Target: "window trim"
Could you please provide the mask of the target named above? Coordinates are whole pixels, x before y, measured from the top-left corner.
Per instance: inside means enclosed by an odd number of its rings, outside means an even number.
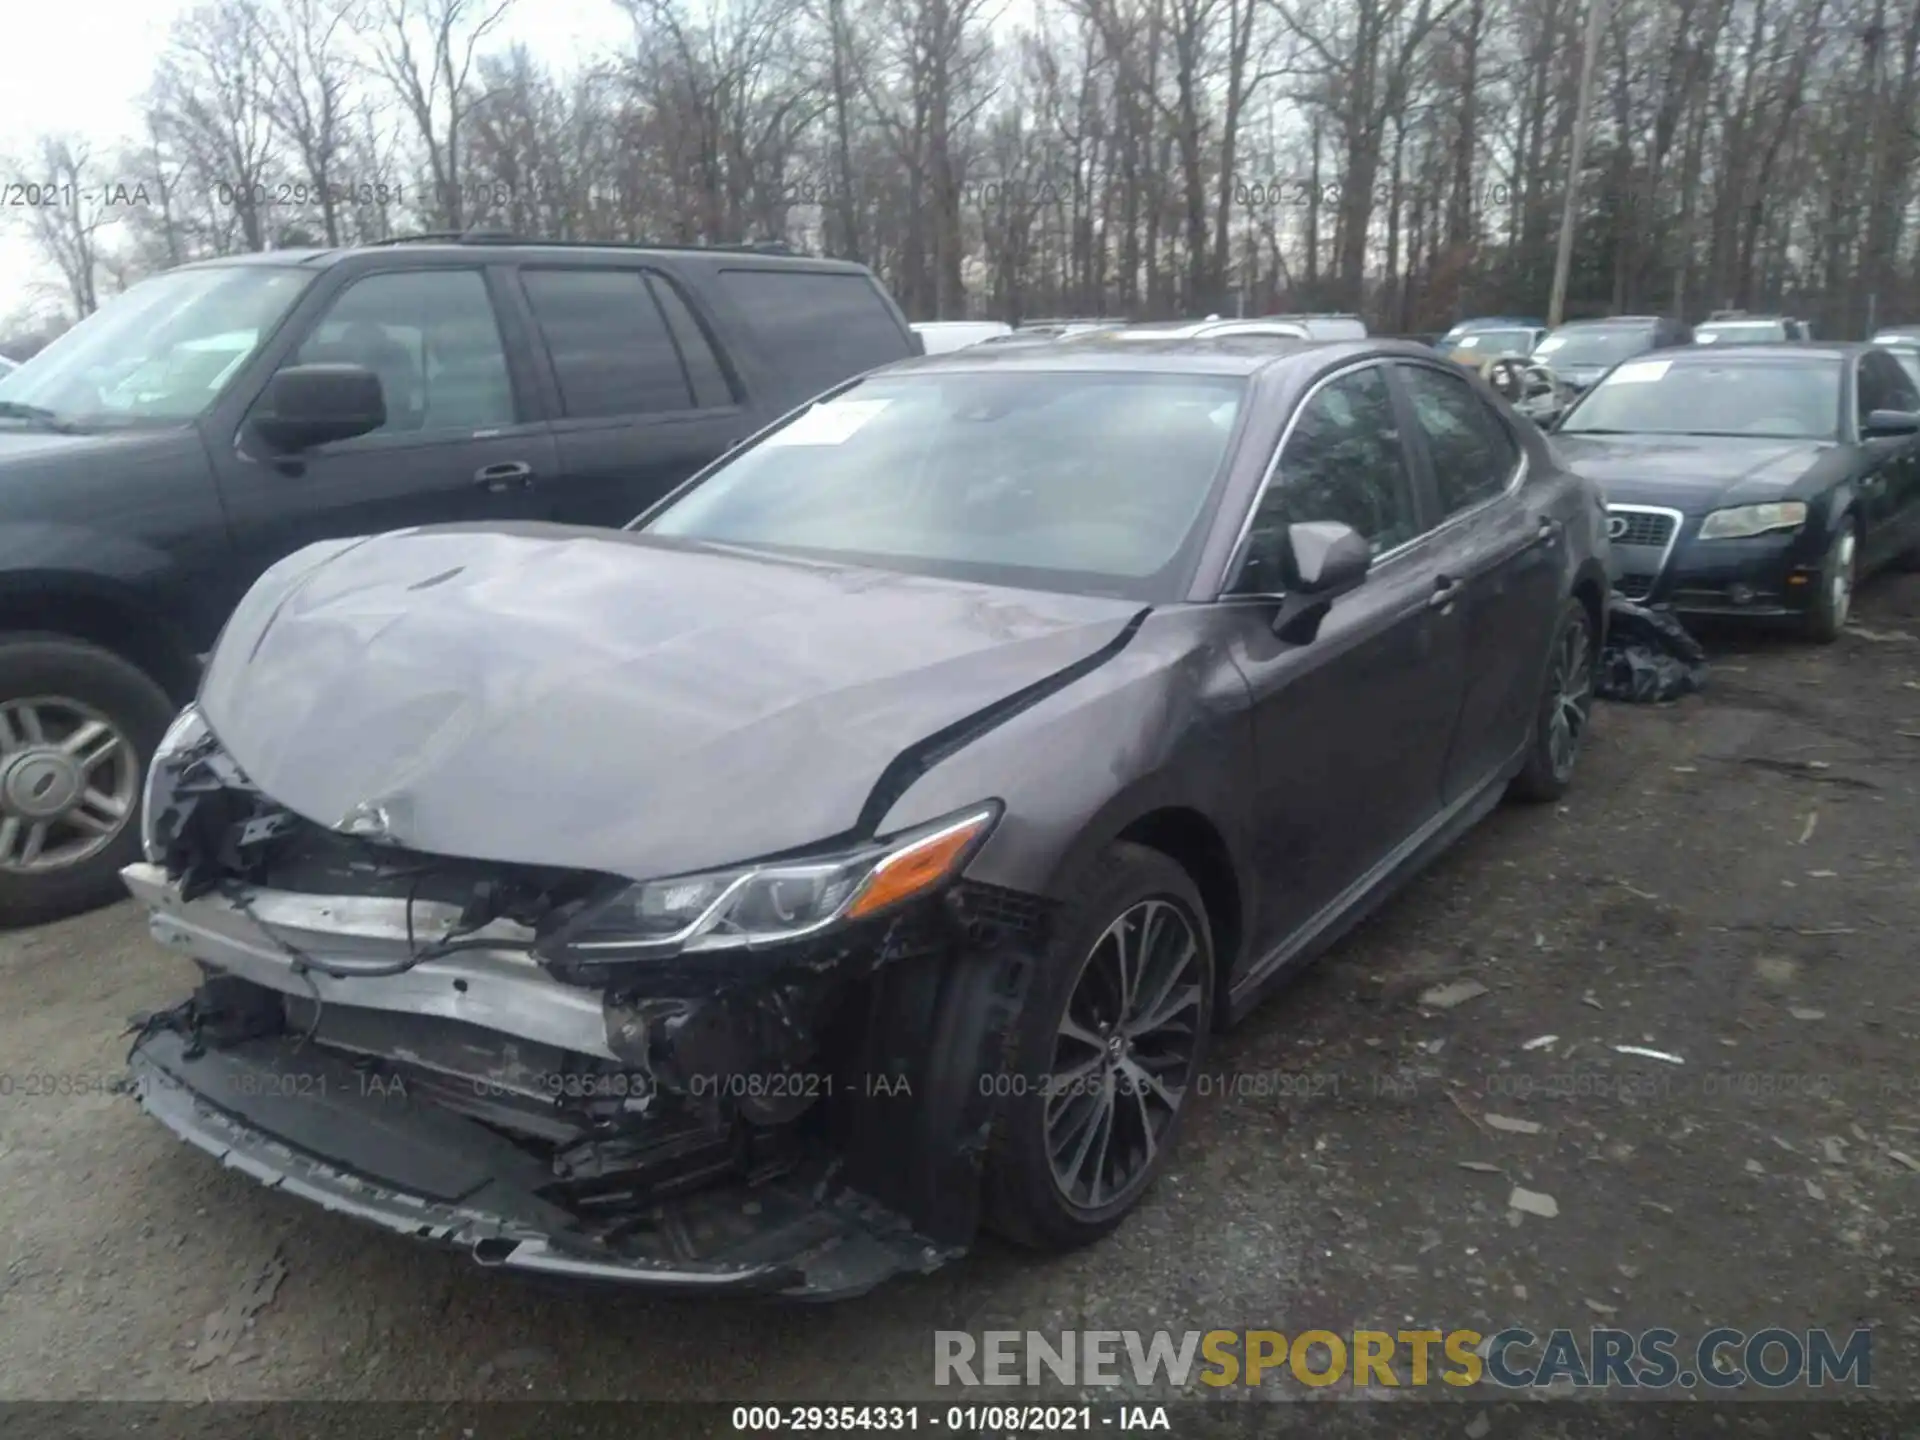
[[[1490,507],[1514,495],[1524,484],[1530,469],[1530,455],[1522,437],[1499,411],[1482,396],[1465,376],[1449,373],[1445,366],[1414,357],[1393,357],[1392,365],[1431,370],[1446,379],[1463,385],[1474,399],[1511,440],[1518,458],[1502,489],[1463,509],[1441,515],[1425,534],[1438,534],[1451,529],[1459,522],[1482,513]],[[1420,459],[1432,486],[1436,508],[1443,504],[1438,494],[1437,481],[1426,436],[1422,430],[1418,444]],[[1405,394],[1406,402],[1411,412],[1412,397]]]
[[[644,265],[640,270],[662,319],[688,381],[695,411],[705,414],[736,412],[741,408],[745,388],[724,347],[719,344],[708,319],[694,302],[687,287],[678,283],[666,270]],[[671,295],[685,312],[697,335],[706,347],[728,396],[722,405],[704,406],[699,403],[698,389],[679,336],[657,293],[661,288]]]
[[[1328,385],[1368,368],[1379,368],[1396,416],[1400,414],[1401,399],[1387,368],[1395,357],[1374,355],[1358,359],[1322,375],[1302,393],[1282,429],[1264,469],[1261,479],[1244,511],[1233,546],[1229,552],[1215,601],[1252,599],[1252,594],[1235,593],[1234,587],[1244,567],[1254,521],[1277,474],[1280,461],[1306,407]],[[1372,558],[1369,572],[1424,541],[1440,527],[1430,527]],[[1415,472],[1404,435],[1401,442],[1410,487],[1417,513],[1421,502],[1419,475]],[[1262,591],[1260,595],[1282,596],[1285,591]]]

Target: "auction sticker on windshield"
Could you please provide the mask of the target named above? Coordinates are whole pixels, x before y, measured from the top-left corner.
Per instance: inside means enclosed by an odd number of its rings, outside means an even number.
[[[1665,375],[1670,367],[1671,361],[1661,360],[1632,363],[1622,366],[1610,377],[1612,383],[1645,383],[1657,381]]]
[[[763,442],[768,447],[787,445],[837,445],[843,443],[891,403],[890,399],[832,401],[816,406]]]

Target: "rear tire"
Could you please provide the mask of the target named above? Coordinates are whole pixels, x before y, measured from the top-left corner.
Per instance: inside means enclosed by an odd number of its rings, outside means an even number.
[[[1857,538],[1851,518],[1842,518],[1822,560],[1815,594],[1803,622],[1804,634],[1816,643],[1831,644],[1840,637],[1850,616],[1854,588],[1857,583]]]
[[[125,896],[118,870],[140,856],[139,805],[146,767],[176,708],[165,693],[146,673],[104,648],[60,635],[16,635],[0,640],[0,928],[36,924],[92,909]]]
[[[987,1223],[997,1233],[1026,1247],[1058,1252],[1083,1246],[1114,1230],[1153,1184],[1177,1138],[1204,1059],[1213,1014],[1215,959],[1204,904],[1191,876],[1166,854],[1136,844],[1116,843],[1095,859],[1059,920],[1034,976],[1016,1028],[1011,1094],[1001,1110],[986,1179]],[[1132,957],[1130,996],[1114,982]]]
[[[1556,629],[1525,761],[1508,792],[1516,799],[1535,803],[1559,800],[1570,786],[1579,751],[1590,722],[1598,657],[1592,618],[1582,601],[1570,598],[1563,607]]]

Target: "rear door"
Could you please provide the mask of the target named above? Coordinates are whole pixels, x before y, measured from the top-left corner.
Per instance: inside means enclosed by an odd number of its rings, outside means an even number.
[[[1442,787],[1442,800],[1450,804],[1480,788],[1524,744],[1535,716],[1542,671],[1558,610],[1562,536],[1559,524],[1534,503],[1523,481],[1523,452],[1503,417],[1461,377],[1424,363],[1401,361],[1393,367],[1404,399],[1416,463],[1433,494],[1440,525],[1431,542],[1441,575],[1458,587],[1466,650],[1464,688]]]
[[[1252,691],[1259,771],[1255,776],[1256,861],[1263,883],[1254,954],[1265,954],[1328,921],[1438,815],[1448,745],[1460,708],[1464,658],[1460,618],[1440,587],[1440,560],[1406,452],[1385,366],[1375,362],[1334,374],[1306,396],[1281,443],[1275,467],[1254,506],[1232,594],[1269,595],[1286,589],[1285,528],[1292,523],[1333,519],[1349,525],[1374,545],[1376,566],[1362,586],[1334,602],[1314,641],[1296,645],[1273,636],[1270,605],[1250,606],[1232,652]]]
[[[212,443],[216,477],[248,583],[271,563],[315,540],[443,522],[534,518],[539,510],[535,489],[554,472],[553,444],[533,398],[509,358],[494,302],[498,277],[479,264],[382,270],[349,278],[282,339],[273,371],[297,364],[335,362],[363,365],[380,376],[388,418],[379,430],[286,457],[266,448],[243,420],[230,444]]]
[[[640,265],[524,265],[518,282],[543,366],[559,472],[541,493],[546,519],[618,528],[740,439],[749,428],[735,381],[722,363],[710,334],[676,285],[662,271]]]

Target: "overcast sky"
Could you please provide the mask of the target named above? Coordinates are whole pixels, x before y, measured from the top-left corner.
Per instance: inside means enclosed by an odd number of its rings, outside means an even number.
[[[146,89],[171,21],[190,7],[191,0],[4,0],[0,32],[0,185],[38,182],[43,176],[13,173],[15,161],[30,161],[39,134],[66,131],[92,143],[97,156],[104,157],[138,129],[138,101]],[[502,44],[522,39],[549,63],[563,64],[577,56],[622,45],[629,31],[627,19],[611,0],[521,0],[497,33]],[[58,282],[23,235],[18,212],[0,209],[0,325],[29,304],[44,285]]]

